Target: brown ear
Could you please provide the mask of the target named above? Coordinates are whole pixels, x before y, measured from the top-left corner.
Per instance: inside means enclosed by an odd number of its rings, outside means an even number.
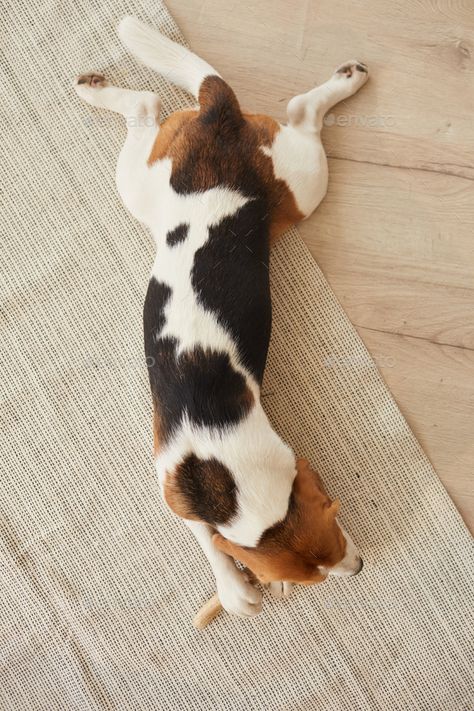
[[[315,492],[315,489],[319,489],[321,492],[325,493],[323,485],[318,473],[312,468],[308,460],[302,458],[298,459],[296,464],[297,468],[297,474],[295,480],[295,488],[296,492],[301,493],[307,496],[311,493],[311,491]]]
[[[303,474],[303,475],[309,471],[307,470],[311,471],[311,466],[308,460],[304,458],[299,458],[296,460],[297,472],[299,474]]]
[[[265,554],[261,551],[256,551],[255,548],[244,548],[230,541],[219,533],[215,533],[212,538],[213,545],[221,551],[241,562],[249,570],[263,583],[269,582],[272,578],[267,575],[268,572],[267,567],[268,561],[265,560]]]
[[[336,517],[339,511],[340,507],[340,503],[339,499],[335,499],[329,506],[327,510],[327,512],[328,516],[333,518]]]
[[[242,561],[241,555],[244,550],[241,546],[235,544],[224,537],[219,533],[215,533],[212,538],[213,545],[218,549],[230,556],[237,559]]]
[[[309,462],[305,459],[298,459],[296,463],[297,471],[294,483],[295,489],[302,492],[303,491],[314,486],[314,480],[312,475],[312,471]]]
[[[248,549],[240,546],[230,541],[217,532],[212,536],[212,541],[215,547],[235,559],[241,562],[245,566],[258,575],[257,572],[261,566],[261,555],[254,549]]]

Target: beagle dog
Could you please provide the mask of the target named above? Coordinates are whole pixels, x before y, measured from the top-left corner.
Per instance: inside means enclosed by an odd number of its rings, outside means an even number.
[[[197,108],[175,112],[159,126],[160,100],[155,93],[118,88],[94,72],[76,78],[77,95],[94,106],[118,112],[127,119],[127,137],[118,160],[116,180],[120,195],[131,214],[150,229],[157,247],[144,306],[144,340],[154,411],[154,458],[163,496],[170,508],[185,521],[199,542],[215,574],[218,596],[226,611],[251,617],[261,611],[261,594],[234,563],[238,559],[278,595],[287,595],[293,583],[315,584],[330,575],[355,575],[363,565],[353,542],[337,522],[339,503],[328,498],[319,478],[306,461],[296,459],[292,449],[275,433],[261,405],[260,394],[271,330],[269,252],[271,244],[287,227],[309,216],[327,193],[328,167],[320,136],[325,112],[360,89],[368,79],[367,66],[355,60],[344,63],[326,83],[290,100],[286,126],[264,115],[244,114],[232,89],[206,61],[132,17],[124,17],[117,30],[123,43],[138,59],[196,97]]]

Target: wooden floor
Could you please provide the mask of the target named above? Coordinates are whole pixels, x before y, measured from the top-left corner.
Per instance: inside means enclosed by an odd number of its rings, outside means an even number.
[[[329,156],[330,182],[328,195],[316,213],[299,229],[345,309],[380,368],[388,386],[466,522],[474,531],[474,498],[473,475],[474,443],[474,12],[469,0],[372,0],[354,3],[344,0],[166,0],[194,51],[204,57],[230,82],[246,110],[267,113],[284,122],[287,100],[327,79],[337,65],[353,57],[366,61],[372,74],[369,82],[356,96],[338,105],[328,120],[322,137]]]

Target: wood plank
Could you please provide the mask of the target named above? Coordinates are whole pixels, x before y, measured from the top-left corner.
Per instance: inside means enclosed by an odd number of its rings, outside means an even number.
[[[359,332],[404,415],[468,526],[474,533],[474,502],[473,479],[474,444],[472,411],[474,404],[474,352],[468,350],[439,345],[423,340],[359,328]]]
[[[352,321],[357,325],[419,337],[446,344],[474,348],[474,243],[472,232],[474,221],[474,182],[452,176],[330,159],[330,181],[328,195],[314,215],[299,225],[300,232],[332,285]]]

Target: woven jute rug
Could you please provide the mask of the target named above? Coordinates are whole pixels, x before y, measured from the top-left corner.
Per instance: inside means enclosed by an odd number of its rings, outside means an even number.
[[[186,96],[126,56],[114,32],[121,15],[134,12],[180,42],[184,39],[160,2],[13,1],[1,10],[4,38],[0,80],[2,123],[0,169],[3,192],[2,299],[0,609],[0,706],[1,710],[138,709],[386,710],[473,711],[474,696],[471,604],[474,598],[472,545],[464,525],[382,381],[372,361],[295,229],[280,241],[272,256],[274,330],[264,391],[266,409],[279,432],[320,470],[329,491],[343,500],[342,520],[364,553],[365,572],[352,580],[334,580],[312,588],[298,588],[287,602],[265,597],[263,614],[251,621],[221,615],[204,633],[191,627],[193,614],[214,589],[208,564],[185,526],[163,507],[152,466],[150,401],[142,347],[142,306],[153,255],[152,240],[121,206],[114,183],[114,165],[126,131],[121,117],[82,105],[71,88],[72,78],[80,70],[101,69],[118,85],[157,90],[169,112],[190,102]]]

